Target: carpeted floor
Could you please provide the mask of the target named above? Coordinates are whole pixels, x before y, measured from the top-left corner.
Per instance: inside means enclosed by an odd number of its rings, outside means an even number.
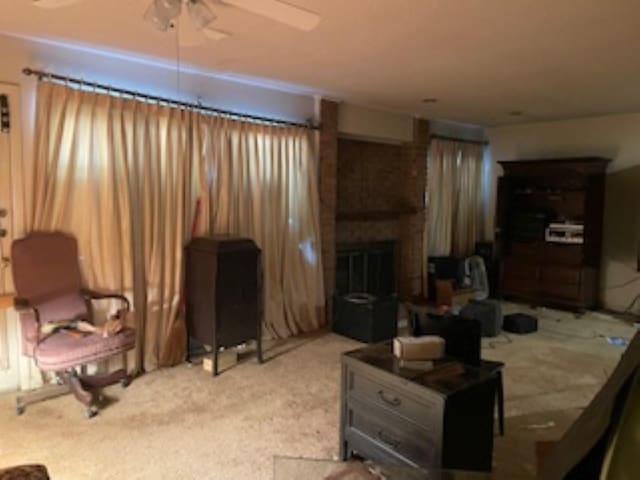
[[[79,405],[69,396],[30,406],[21,418],[14,414],[14,394],[0,395],[0,466],[33,462],[46,464],[54,480],[75,479],[273,479],[273,457],[277,455],[332,459],[337,455],[338,441],[339,358],[341,352],[358,347],[358,343],[330,333],[320,333],[269,345],[266,356],[267,362],[259,367],[251,357],[214,379],[200,367],[184,365],[151,373],[139,378],[125,391],[118,386],[105,391],[112,402],[94,419],[86,420]],[[496,479],[531,478],[535,473],[534,444],[536,440],[557,439],[586,405],[615,365],[623,349],[609,345],[603,335],[618,335],[630,338],[635,328],[605,315],[590,313],[578,319],[567,313],[538,309],[541,330],[536,334],[524,336],[512,335],[483,340],[485,358],[505,361],[507,431],[505,437],[496,439],[494,460]],[[505,305],[505,311],[524,310],[514,305]]]

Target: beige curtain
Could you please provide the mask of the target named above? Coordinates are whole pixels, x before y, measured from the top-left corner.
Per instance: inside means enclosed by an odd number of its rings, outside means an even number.
[[[478,144],[437,139],[433,139],[428,152],[427,184],[428,212],[427,218],[428,246],[427,254],[431,256],[468,256],[473,252],[476,242],[481,240],[484,217],[483,196],[483,146]]]
[[[428,256],[447,256],[451,254],[454,219],[457,165],[459,156],[459,147],[457,143],[433,138],[428,151],[427,182],[427,220]]]
[[[459,148],[459,158],[457,166],[456,183],[454,206],[454,220],[452,236],[452,253],[457,256],[467,256],[473,254],[475,247],[475,243],[483,238],[484,211],[483,198],[483,146],[475,143],[462,143]]]
[[[253,238],[263,252],[265,311],[265,330],[271,337],[283,337],[320,328],[323,322],[324,294],[320,253],[318,196],[316,175],[309,135],[306,129],[253,124],[215,117],[200,115],[194,133],[194,154],[199,164],[197,179],[202,202],[202,207],[198,228],[199,234],[229,233]]]
[[[151,369],[181,362],[186,344],[184,321],[180,314],[180,292],[182,273],[182,253],[198,196],[203,201],[198,230],[200,234],[223,232],[253,237],[262,249],[265,278],[265,330],[273,337],[283,337],[318,328],[322,324],[324,304],[319,240],[317,183],[308,130],[261,125],[209,116],[166,106],[75,89],[43,81],[38,85],[34,165],[26,179],[29,189],[27,229],[60,229],[78,237],[84,277],[91,287],[125,292],[133,298],[139,343],[136,352],[137,368]]]
[[[137,367],[149,369],[182,361],[185,342],[184,323],[178,316],[181,273],[181,250],[184,242],[186,186],[185,178],[189,178],[188,114],[178,109],[74,89],[41,81],[37,90],[36,141],[32,179],[33,187],[28,229],[61,230],[74,234],[78,240],[85,280],[92,287],[124,292],[133,296],[138,332]]]

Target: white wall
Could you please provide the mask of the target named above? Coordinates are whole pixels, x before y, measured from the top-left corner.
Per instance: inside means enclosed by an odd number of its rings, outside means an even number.
[[[640,189],[634,186],[640,187],[640,113],[632,113],[491,128],[487,129],[492,161],[575,156],[601,156],[613,159],[607,174],[607,191],[605,201],[605,226],[601,283],[602,283],[601,297],[605,306],[617,310],[624,310],[640,291],[640,281],[634,282],[640,276],[637,271],[640,245]],[[495,212],[495,177],[502,172],[496,165],[494,179],[491,211]],[[493,215],[486,226],[489,231],[493,231]],[[633,282],[626,286],[620,286],[629,281]]]

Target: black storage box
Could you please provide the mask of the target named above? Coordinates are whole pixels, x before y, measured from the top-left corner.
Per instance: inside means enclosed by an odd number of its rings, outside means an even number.
[[[504,316],[503,329],[504,330],[511,333],[524,334],[535,332],[538,330],[538,321],[536,317],[521,313],[515,313]]]
[[[469,365],[479,365],[481,356],[481,327],[480,322],[476,319],[447,314],[443,315],[435,314],[428,314],[417,319],[413,332],[414,336],[431,335],[436,335],[445,339],[445,352],[446,356],[458,359]]]
[[[365,343],[372,343],[392,339],[397,335],[398,301],[395,295],[381,299],[369,294],[349,294],[344,296],[338,296],[334,297],[333,321],[332,328],[334,332]]]
[[[471,300],[468,304],[463,307],[460,312],[460,316],[477,320],[481,323],[482,337],[495,337],[500,333],[503,323],[502,310],[499,302],[492,300]]]

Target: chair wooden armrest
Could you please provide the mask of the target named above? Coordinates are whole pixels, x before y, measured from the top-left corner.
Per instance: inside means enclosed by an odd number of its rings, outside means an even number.
[[[19,311],[32,310],[36,310],[36,309],[30,302],[30,301],[24,298],[19,297],[15,296],[17,297],[13,297],[13,305],[16,311],[21,312]]]
[[[0,310],[3,309],[7,309],[13,306],[14,304],[14,295],[12,294],[0,294]]]

